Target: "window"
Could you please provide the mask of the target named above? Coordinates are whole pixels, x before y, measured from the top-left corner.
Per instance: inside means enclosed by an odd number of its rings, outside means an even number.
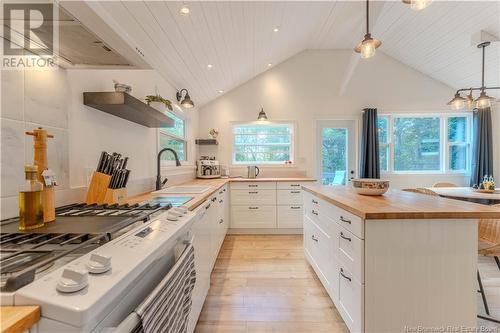
[[[380,171],[389,171],[389,156],[390,152],[389,141],[389,117],[378,117],[378,124],[379,146],[379,151]]]
[[[465,172],[469,171],[470,153],[470,132],[471,120],[469,115],[414,115],[410,116],[402,115],[386,115],[378,117],[378,125],[380,160],[381,171],[388,172]]]
[[[256,123],[251,123],[247,124],[238,124],[233,126],[233,164],[248,164],[252,163],[263,164],[283,164],[287,161],[293,161],[293,125],[282,123],[268,123],[264,124]]]
[[[468,169],[469,153],[469,142],[468,119],[464,115],[463,117],[449,117],[447,130],[448,132],[448,154],[449,158],[448,163],[448,169],[455,171],[463,171]]]
[[[394,118],[394,132],[393,136],[394,148],[394,171],[439,171],[441,167],[440,163],[441,159],[440,150],[440,117],[410,117],[402,117],[400,118]]]
[[[174,120],[174,127],[168,127],[160,128],[159,133],[159,149],[167,148],[172,148],[177,152],[178,156],[181,161],[187,161],[187,148],[186,131],[185,120],[176,115],[172,112],[167,112],[167,116]],[[167,161],[171,161],[175,160],[172,154],[166,153],[162,155],[162,160]]]

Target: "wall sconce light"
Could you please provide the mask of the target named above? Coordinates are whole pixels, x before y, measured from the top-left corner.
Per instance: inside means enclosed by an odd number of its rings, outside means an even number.
[[[179,91],[177,91],[176,96],[177,101],[179,101],[181,106],[187,109],[193,108],[194,107],[194,103],[191,99],[190,97],[187,89],[182,89]],[[185,92],[184,98],[183,100],[182,97],[182,93]]]

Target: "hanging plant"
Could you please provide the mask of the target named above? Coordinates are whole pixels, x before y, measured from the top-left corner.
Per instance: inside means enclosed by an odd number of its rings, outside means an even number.
[[[148,105],[150,105],[150,103],[155,102],[161,103],[164,104],[171,112],[173,109],[172,104],[170,100],[164,98],[159,95],[147,95],[145,99]]]

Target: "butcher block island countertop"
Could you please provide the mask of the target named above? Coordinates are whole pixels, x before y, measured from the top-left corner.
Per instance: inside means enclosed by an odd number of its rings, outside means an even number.
[[[1,318],[0,331],[2,333],[13,333],[24,332],[30,329],[33,325],[37,323],[40,318],[40,306],[2,306],[0,309]]]
[[[357,194],[352,188],[340,186],[327,186],[307,184],[302,186],[304,190],[317,196],[322,199],[343,209],[366,220],[383,219],[468,219],[491,218],[500,218],[500,208],[494,207],[450,199],[392,189],[385,194],[380,196],[366,196]]]
[[[194,198],[186,204],[189,210],[193,210],[199,206],[214,193],[224,185],[230,182],[315,182],[317,179],[297,177],[295,178],[257,178],[253,179],[243,178],[226,178],[204,179],[195,179],[182,184],[177,184],[174,186],[190,186],[199,185],[212,186],[209,190],[200,194],[191,194],[187,193],[179,194],[166,194],[146,193],[129,198],[128,203],[132,204],[149,200],[155,197],[164,196],[164,197],[173,196],[191,196]]]

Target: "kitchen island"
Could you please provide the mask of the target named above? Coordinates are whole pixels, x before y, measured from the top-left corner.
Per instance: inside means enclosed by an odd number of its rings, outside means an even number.
[[[306,257],[325,287],[351,332],[408,332],[421,328],[436,329],[443,327],[475,327],[477,311],[477,221],[481,218],[500,218],[500,210],[497,208],[415,193],[392,190],[382,196],[360,196],[348,187],[330,187],[304,184],[304,237]]]

